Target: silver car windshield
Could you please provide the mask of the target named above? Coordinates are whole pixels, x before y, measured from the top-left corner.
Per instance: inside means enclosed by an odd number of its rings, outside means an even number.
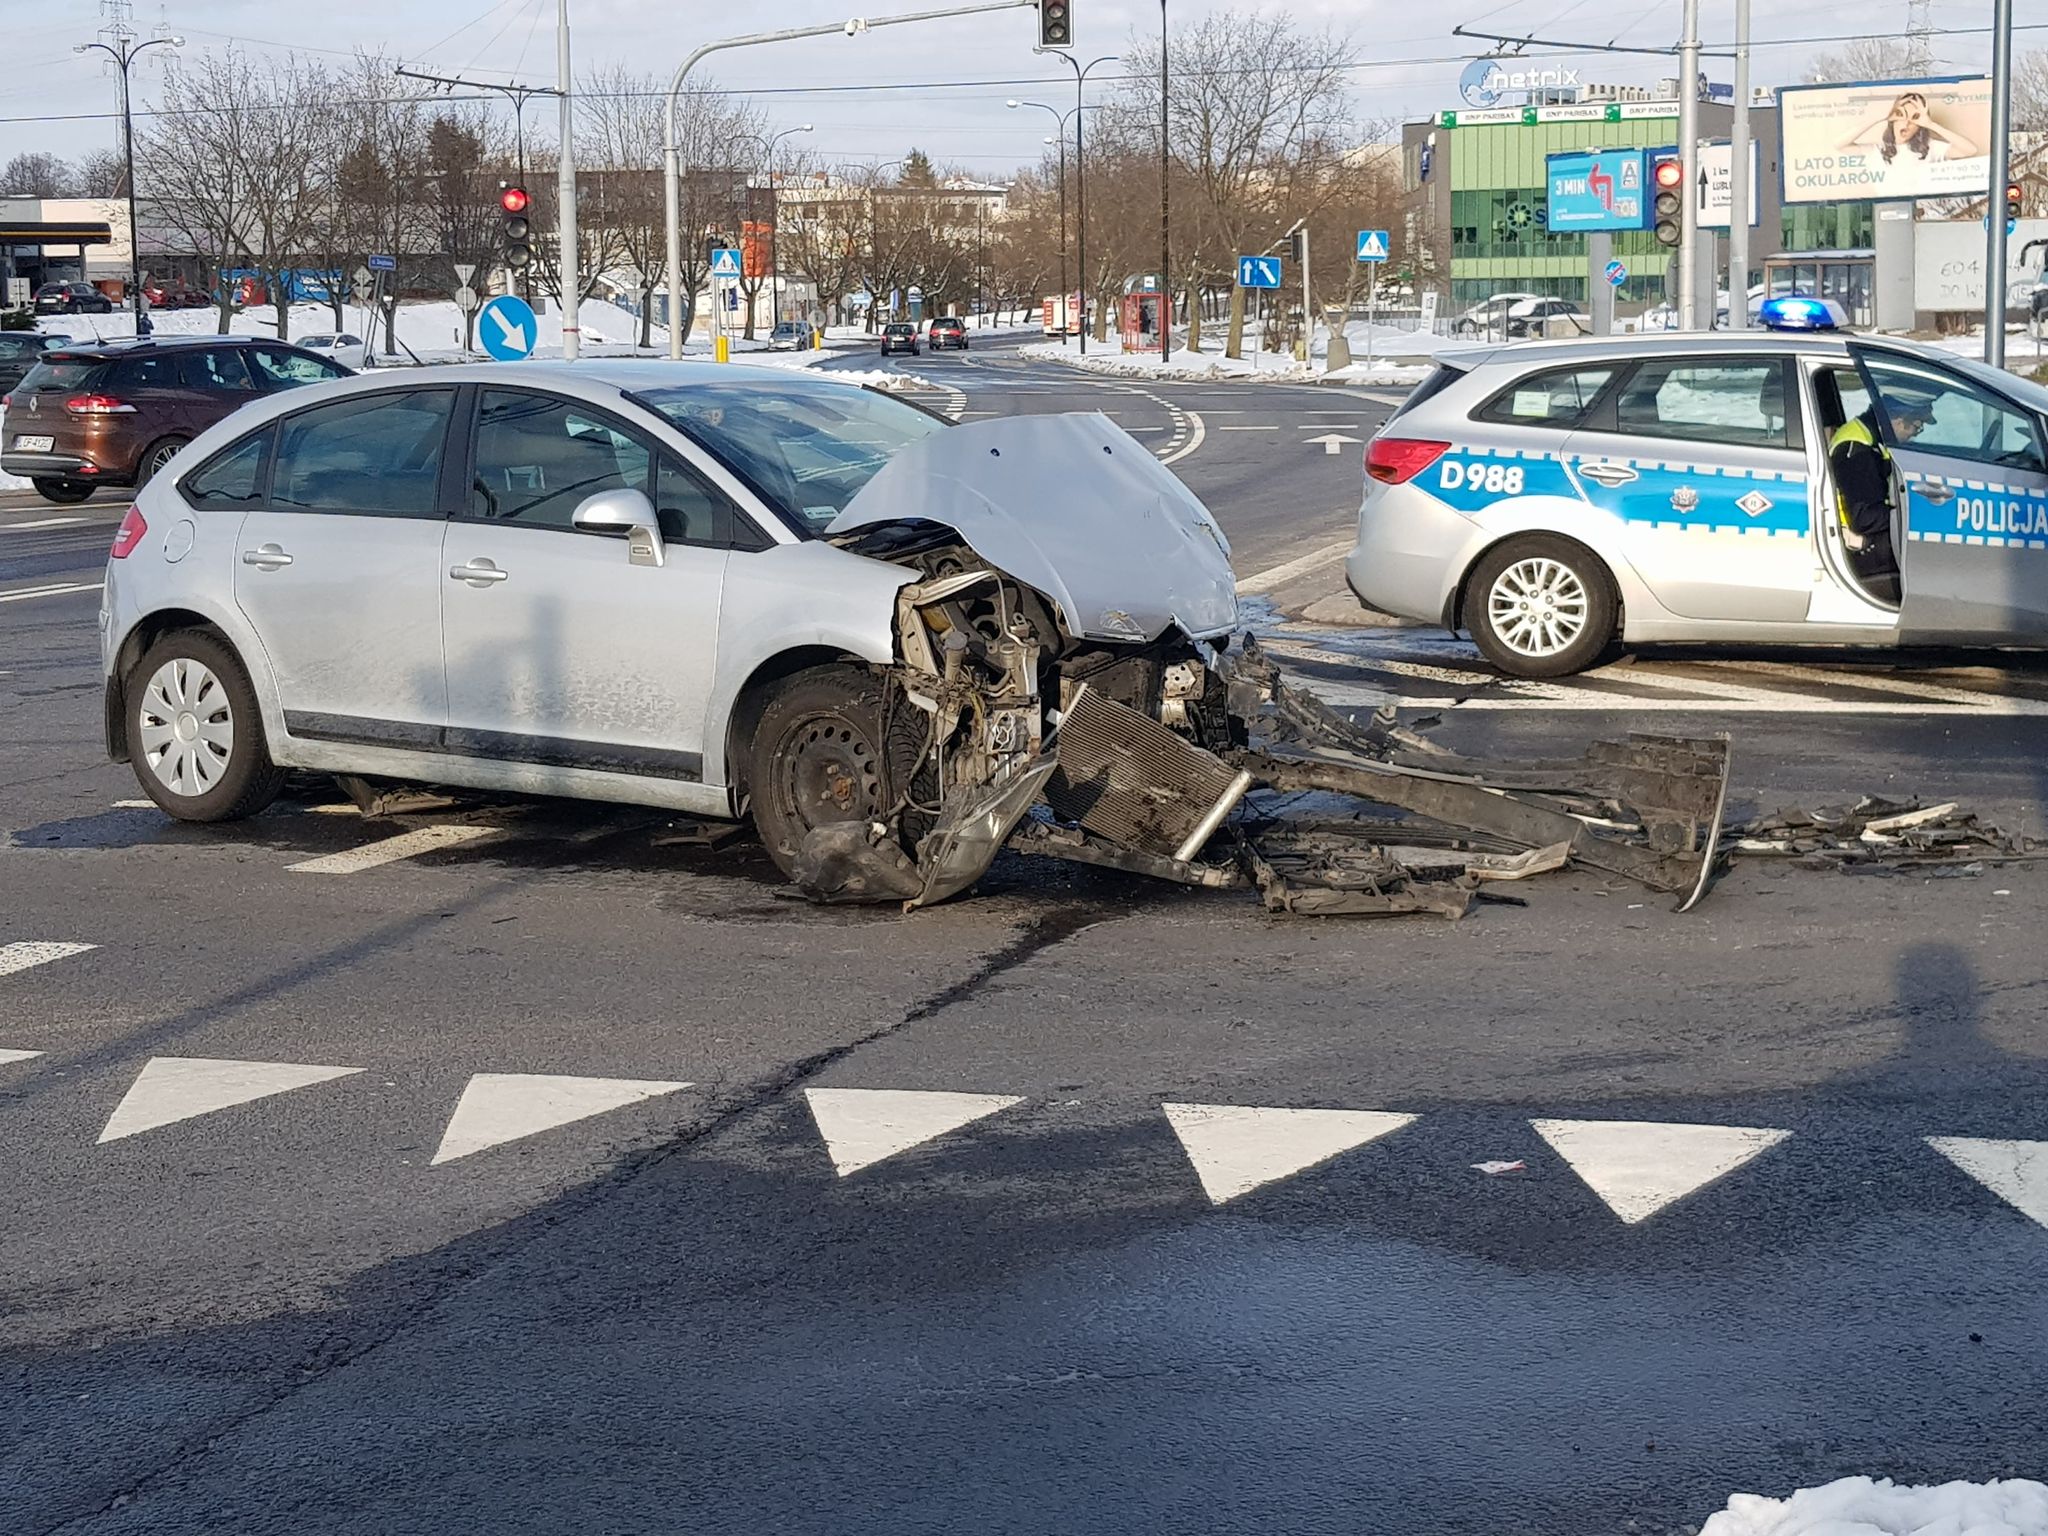
[[[793,379],[786,384],[748,380],[725,384],[697,384],[640,392],[633,397],[659,413],[733,471],[798,530],[819,534],[898,451],[946,428],[946,421],[876,391],[822,380]]]

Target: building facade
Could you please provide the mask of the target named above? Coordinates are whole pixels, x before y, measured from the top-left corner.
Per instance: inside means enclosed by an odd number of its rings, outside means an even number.
[[[1419,264],[1454,311],[1506,290],[1556,296],[1584,303],[1589,298],[1586,236],[1548,230],[1546,158],[1553,154],[1612,148],[1669,149],[1676,145],[1679,103],[1674,97],[1646,100],[1589,86],[1579,103],[1449,111],[1403,128],[1407,248],[1424,254]],[[1778,121],[1775,106],[1759,102],[1750,110],[1750,130],[1757,145],[1759,222],[1751,231],[1749,258],[1753,284],[1765,257],[1782,252],[1869,246],[1874,215],[1870,203],[1785,206],[1780,199]],[[1613,235],[1613,253],[1630,271],[1617,299],[1625,307],[1643,308],[1664,301],[1672,253],[1647,230]],[[1733,109],[1726,102],[1702,101],[1699,108],[1701,133],[1709,139],[1729,137]],[[1725,272],[1726,229],[1716,235]]]

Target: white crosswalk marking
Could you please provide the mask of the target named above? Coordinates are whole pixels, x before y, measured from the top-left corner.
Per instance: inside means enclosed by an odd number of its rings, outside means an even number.
[[[2048,1226],[2048,1142],[2038,1141],[1928,1137],[1927,1144],[2039,1225]]]
[[[836,1172],[842,1177],[1021,1102],[1017,1096],[938,1091],[808,1088],[804,1094]]]
[[[147,1063],[114,1111],[97,1141],[102,1144],[262,1098],[361,1072],[361,1068],[202,1058],[158,1058]]]
[[[1539,1119],[1529,1123],[1624,1223],[1636,1224],[1739,1167],[1789,1136],[1788,1130],[1650,1122]]]
[[[55,583],[36,587],[11,589],[0,592],[0,603],[7,603],[99,591],[103,589],[104,583]]]
[[[479,1073],[469,1079],[431,1163],[436,1166],[496,1146],[692,1086],[686,1082],[504,1073]]]
[[[89,520],[82,517],[58,517],[11,523],[0,523],[0,532],[22,532],[42,530],[84,524]]]
[[[1351,1110],[1274,1108],[1165,1102],[1161,1106],[1212,1204],[1223,1204],[1261,1186],[1292,1175],[1403,1128],[1418,1118],[1411,1114]]]
[[[423,827],[354,849],[301,861],[287,866],[290,872],[325,874],[352,874],[422,854],[464,844],[499,833],[499,828],[471,823],[445,823]]]
[[[44,1055],[40,1050],[11,1049],[0,1049],[0,1065],[9,1065],[37,1058]]]
[[[21,941],[0,945],[0,977],[93,950],[98,946],[88,943],[45,941]]]

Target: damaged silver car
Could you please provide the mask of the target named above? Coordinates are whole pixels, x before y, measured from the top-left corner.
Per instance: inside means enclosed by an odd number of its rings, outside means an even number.
[[[279,793],[288,770],[622,802],[752,820],[775,863],[817,896],[938,901],[977,880],[1035,801],[1190,859],[1250,782],[1218,756],[1236,746],[1216,663],[1237,622],[1227,542],[1206,509],[1142,446],[1101,415],[1028,417],[954,426],[886,393],[807,374],[697,364],[447,366],[351,379],[255,403],[199,437],[138,495],[111,549],[101,621],[108,747],[168,814],[200,823],[255,814]],[[1048,751],[1057,730],[1101,759],[1137,762],[1135,794]]]

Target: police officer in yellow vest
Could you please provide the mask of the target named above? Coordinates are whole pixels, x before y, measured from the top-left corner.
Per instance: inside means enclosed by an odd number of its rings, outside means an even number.
[[[1875,406],[1835,431],[1830,443],[1829,458],[1844,543],[1855,558],[1858,574],[1870,579],[1894,576],[1898,568],[1891,542],[1894,484],[1891,457],[1877,429]],[[1919,435],[1933,415],[1933,396],[1912,390],[1886,390],[1882,402],[1895,439],[1903,445]]]

